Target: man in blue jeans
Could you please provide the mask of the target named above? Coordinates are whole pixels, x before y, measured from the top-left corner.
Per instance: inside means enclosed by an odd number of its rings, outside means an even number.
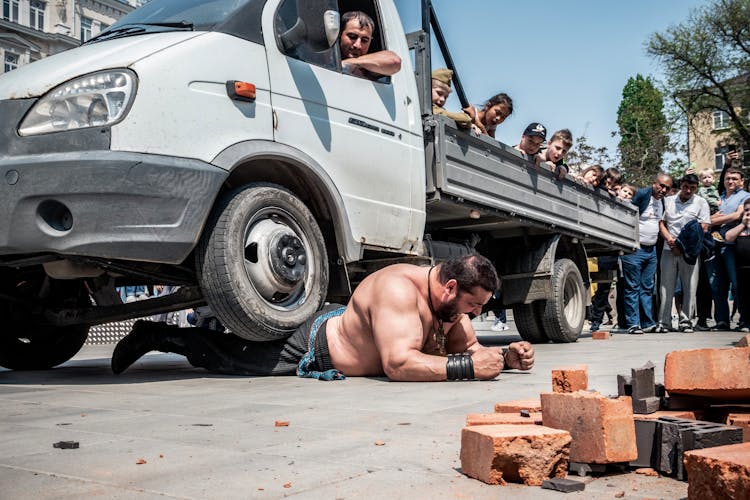
[[[653,318],[653,299],[655,288],[655,280],[657,269],[657,260],[656,245],[659,233],[659,223],[664,213],[664,197],[672,187],[672,177],[665,173],[659,173],[655,178],[652,186],[638,190],[633,198],[632,203],[638,207],[639,215],[639,225],[640,247],[636,252],[621,257],[622,269],[624,281],[624,301],[626,321],[629,334],[640,334],[653,332],[656,328],[656,324]]]
[[[730,330],[730,313],[728,303],[728,293],[730,283],[735,293],[735,302],[739,299],[737,295],[738,288],[735,255],[735,244],[723,241],[717,241],[715,258],[706,262],[708,275],[714,301],[714,318],[716,323],[712,330]],[[725,192],[721,197],[721,203],[719,211],[710,217],[713,226],[720,226],[719,232],[722,238],[726,231],[736,226],[741,220],[743,213],[743,204],[750,194],[743,189],[744,174],[741,168],[731,167],[725,170],[724,179]],[[743,332],[750,332],[749,318],[745,318],[741,311],[737,330]]]

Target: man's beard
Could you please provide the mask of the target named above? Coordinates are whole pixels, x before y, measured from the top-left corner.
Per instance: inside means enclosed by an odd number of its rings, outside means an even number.
[[[438,305],[435,311],[435,314],[439,320],[446,322],[452,322],[457,320],[460,314],[458,310],[458,297],[454,297],[451,301],[444,303]]]

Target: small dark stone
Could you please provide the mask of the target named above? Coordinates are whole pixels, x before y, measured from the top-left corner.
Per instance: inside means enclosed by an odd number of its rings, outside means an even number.
[[[632,403],[633,413],[638,414],[648,414],[653,413],[659,410],[661,401],[660,397],[646,397],[648,398],[639,399],[633,398]]]
[[[618,391],[618,396],[632,396],[632,379],[630,376],[622,375],[617,375]]]
[[[541,488],[554,490],[567,493],[569,492],[582,491],[585,489],[585,483],[565,478],[551,478],[542,482]]]
[[[520,416],[528,418],[530,418],[530,411],[527,409],[523,409],[521,410],[520,411]]]
[[[75,441],[59,441],[61,442],[54,443],[53,446],[54,448],[63,449],[78,449],[79,447],[79,442]]]

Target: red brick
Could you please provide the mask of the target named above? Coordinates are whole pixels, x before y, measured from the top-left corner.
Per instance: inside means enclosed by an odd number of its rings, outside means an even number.
[[[541,412],[541,404],[539,399],[530,399],[528,400],[516,400],[497,403],[495,405],[495,412],[500,413],[518,413],[522,410],[527,410],[531,412]]]
[[[743,442],[750,442],[750,413],[745,413],[741,414],[735,413],[731,413],[727,416],[726,423],[728,425],[730,425],[743,428]]]
[[[475,414],[471,414],[467,415],[466,422],[466,426],[485,425],[490,425],[511,424],[515,425],[522,424],[527,424],[542,425],[542,416],[541,412],[535,412],[530,414],[529,417],[524,417],[519,414],[505,413]]]
[[[571,439],[569,432],[536,425],[484,425],[463,428],[460,458],[462,471],[467,475],[489,484],[504,484],[508,482],[519,482],[529,485],[541,485],[542,481],[551,477],[566,477]]]
[[[623,396],[615,399],[607,398],[596,392],[580,391],[573,393],[541,393],[541,400],[544,426],[566,430],[571,433],[573,440],[571,445],[570,460],[574,462],[603,464],[607,463],[628,462],[636,459],[638,455],[631,397]]]
[[[610,332],[606,331],[596,331],[592,332],[592,339],[595,340],[606,340],[610,339]]]
[[[667,353],[665,361],[665,387],[669,393],[708,397],[716,399],[741,399],[750,398],[750,347],[742,348],[684,350]]]
[[[688,500],[736,499],[750,498],[750,443],[737,444],[684,452],[684,462],[688,477]]]
[[[559,393],[568,393],[580,390],[586,390],[588,386],[587,365],[575,365],[575,366],[560,368],[552,370],[552,391]]]
[[[750,346],[750,334],[746,334],[737,342],[736,347],[746,347]]]
[[[703,412],[702,410],[660,410],[650,414],[634,414],[634,419],[646,421],[655,420],[665,416],[670,417],[697,420],[702,420]]]

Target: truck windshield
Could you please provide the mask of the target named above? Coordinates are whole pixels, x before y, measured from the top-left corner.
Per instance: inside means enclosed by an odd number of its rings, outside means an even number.
[[[221,23],[225,22],[236,10],[254,0],[152,0],[121,19],[90,41],[147,33],[176,30],[195,30],[206,31]]]

